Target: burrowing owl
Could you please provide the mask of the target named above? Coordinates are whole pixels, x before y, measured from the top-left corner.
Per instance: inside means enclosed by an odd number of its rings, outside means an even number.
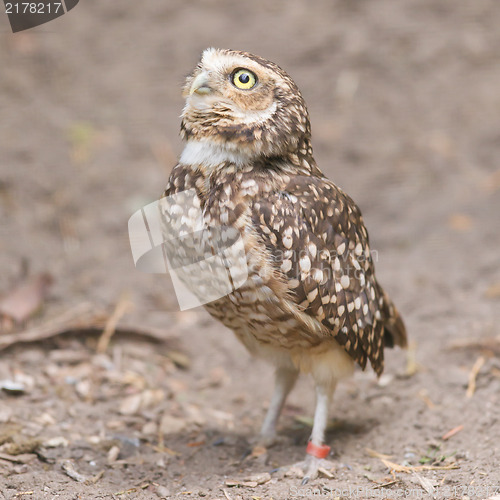
[[[231,329],[252,354],[265,358],[276,366],[276,386],[261,432],[262,441],[269,442],[275,435],[276,423],[286,397],[300,373],[310,373],[315,381],[317,399],[313,428],[306,455],[306,477],[314,477],[321,462],[329,453],[324,437],[329,405],[337,381],[351,374],[356,362],[364,369],[368,359],[378,376],[383,370],[384,347],[406,346],[406,331],[400,315],[375,278],[367,231],[360,210],[351,198],[324,176],[313,157],[309,119],[305,103],[295,83],[280,67],[260,57],[242,51],[206,49],[184,88],[186,103],[182,116],[181,134],[186,144],[165,191],[166,196],[194,188],[207,226],[228,226],[238,230],[244,243],[249,275],[243,286],[222,298],[206,305],[208,312]]]

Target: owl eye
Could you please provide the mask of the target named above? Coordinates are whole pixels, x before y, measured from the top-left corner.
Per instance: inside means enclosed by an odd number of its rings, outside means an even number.
[[[257,78],[254,73],[247,69],[237,69],[232,73],[231,80],[236,87],[240,89],[247,90],[251,89],[255,86],[257,82]]]

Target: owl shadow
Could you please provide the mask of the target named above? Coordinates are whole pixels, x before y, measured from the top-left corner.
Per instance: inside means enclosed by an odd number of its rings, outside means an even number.
[[[343,449],[354,443],[358,443],[361,437],[370,432],[379,425],[379,421],[372,417],[360,417],[351,419],[343,419],[333,418],[329,420],[325,435],[325,443],[331,445],[333,455],[339,455]],[[313,421],[312,417],[297,416],[293,420],[289,418],[284,420],[278,431],[276,442],[269,449],[279,454],[286,452],[299,456],[303,454],[311,435]],[[229,442],[233,442],[244,458],[252,453],[252,449],[258,439],[257,435],[246,435],[236,433],[229,437]],[[228,435],[219,437],[222,441],[227,442]]]
[[[358,441],[359,437],[373,430],[379,423],[374,417],[360,417],[352,419],[345,419],[333,418],[329,420],[325,435],[325,442],[334,444],[333,448],[340,443],[346,443],[354,439]],[[312,418],[300,418],[295,421],[290,423],[282,428],[280,434],[288,437],[294,446],[305,446],[309,439],[312,429]]]
[[[293,463],[298,462],[304,458],[305,448],[311,432],[311,427],[305,422],[299,422],[288,419],[280,427],[276,444],[267,448],[255,447],[255,434],[248,431],[223,429],[217,426],[208,426],[203,429],[204,439],[202,443],[187,443],[184,433],[171,435],[167,441],[172,448],[186,451],[180,457],[170,457],[167,475],[173,478],[182,478],[188,483],[196,478],[202,468],[204,477],[224,475],[231,477],[238,477],[266,471],[274,474]],[[378,423],[374,418],[361,418],[352,420],[342,419],[330,419],[325,442],[332,446],[331,458],[342,463],[349,454],[346,450],[360,441],[360,437],[372,430]]]

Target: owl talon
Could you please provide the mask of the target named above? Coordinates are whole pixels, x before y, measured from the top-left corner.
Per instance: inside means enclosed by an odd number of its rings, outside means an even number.
[[[294,477],[302,479],[301,484],[304,485],[317,478],[320,472],[328,477],[332,477],[331,471],[334,469],[334,462],[322,458],[318,458],[314,456],[307,455],[305,460],[302,461],[289,466],[282,467],[281,470],[285,470],[285,477]]]

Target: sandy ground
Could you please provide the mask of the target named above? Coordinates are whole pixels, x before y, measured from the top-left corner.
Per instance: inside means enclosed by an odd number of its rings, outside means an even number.
[[[96,353],[97,335],[72,334],[36,343],[17,344],[0,352],[0,379],[21,382],[21,394],[0,391],[0,499],[243,498],[392,498],[489,498],[500,489],[500,347],[497,339],[500,316],[500,84],[500,7],[496,1],[410,0],[230,2],[222,0],[149,2],[85,0],[70,13],[42,27],[12,36],[5,15],[0,15],[0,291],[5,296],[25,276],[48,272],[55,280],[41,312],[15,331],[37,328],[87,302],[92,310],[110,313],[126,294],[135,307],[121,320],[160,330],[164,342],[154,342],[148,337],[115,335],[104,353]],[[296,80],[309,104],[316,157],[321,168],[356,200],[363,211],[377,257],[377,274],[403,313],[412,343],[411,352],[389,351],[385,375],[379,382],[372,373],[359,371],[337,390],[328,442],[332,445],[336,467],[331,478],[322,477],[301,489],[299,480],[271,470],[302,458],[313,412],[312,382],[301,379],[286,406],[280,427],[283,442],[260,456],[247,456],[248,441],[257,431],[271,395],[271,368],[250,358],[232,335],[200,309],[179,313],[166,276],[141,274],[132,266],[126,222],[135,210],[158,197],[182,147],[178,134],[182,81],[206,46],[238,48],[260,54],[282,65]],[[466,397],[472,366],[478,368],[474,393]],[[466,340],[483,348],[453,348]],[[388,465],[368,449],[390,456]]]

